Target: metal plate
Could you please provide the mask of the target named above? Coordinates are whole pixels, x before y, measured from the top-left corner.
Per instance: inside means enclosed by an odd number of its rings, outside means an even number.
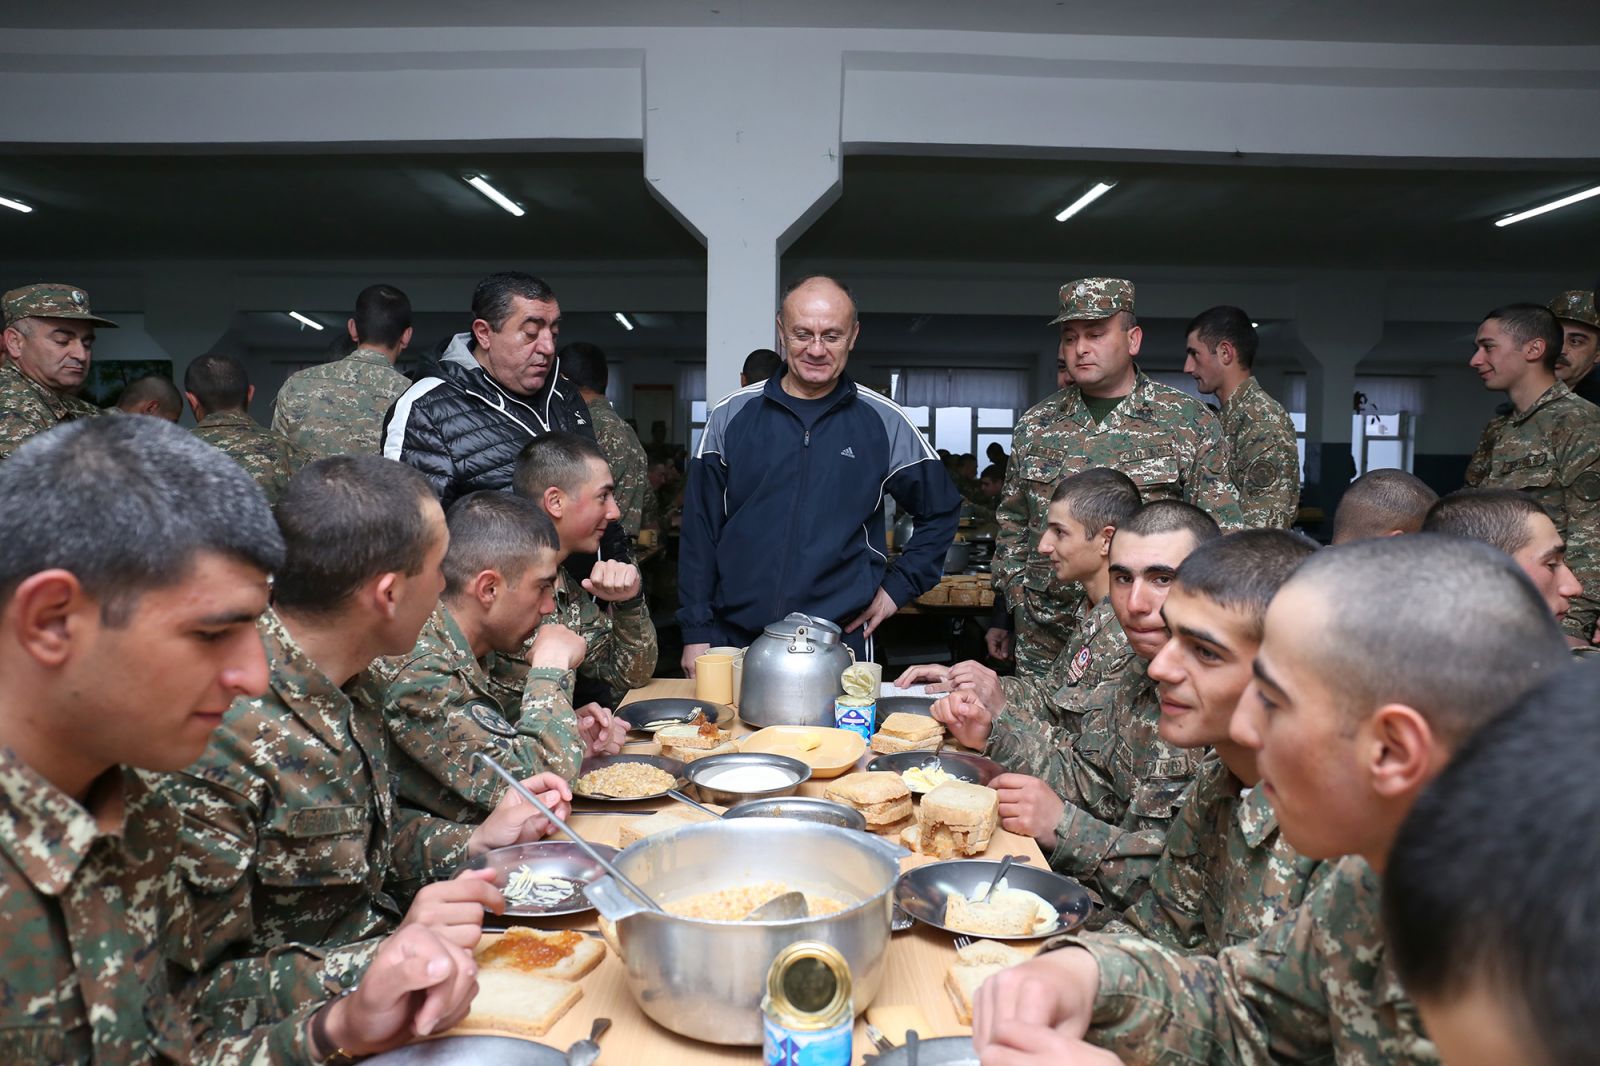
[[[896,883],[894,897],[896,904],[917,920],[935,928],[961,935],[980,935],[947,927],[943,922],[946,900],[951,893],[959,892],[969,897],[984,890],[999,869],[999,862],[986,860],[953,860],[918,866],[904,872]],[[984,938],[998,940],[1035,940],[1076,929],[1088,918],[1092,905],[1089,894],[1077,881],[1044,869],[1018,863],[1007,872],[1006,881],[1009,887],[1033,892],[1055,907],[1058,913],[1058,924],[1053,928],[1024,936],[1001,936],[984,933]]]
[[[566,841],[542,841],[492,850],[464,864],[463,869],[493,869],[497,873],[495,884],[503,889],[512,871],[525,867],[535,874],[568,878],[580,886],[564,902],[551,905],[526,904],[507,908],[504,915],[515,917],[544,917],[582,913],[593,909],[581,888],[605,876],[606,872],[574,844]],[[597,843],[590,845],[609,860],[621,852],[617,848]]]
[[[674,784],[668,788],[682,789],[686,783],[685,766],[681,761],[657,755],[637,754],[619,754],[586,758],[579,768],[577,779],[594,770],[621,763],[647,763],[674,775]],[[650,795],[624,798],[589,794],[577,790],[575,778],[573,790],[573,800],[604,803],[630,803],[666,797],[667,788]]]
[[[978,1066],[979,1057],[973,1046],[971,1037],[962,1036],[918,1040],[916,1066]],[[911,1061],[904,1044],[886,1052],[865,1055],[862,1066],[910,1066]]]
[[[566,1054],[548,1046],[527,1040],[501,1036],[476,1035],[446,1037],[412,1044],[362,1060],[375,1066],[494,1066],[565,1066],[568,1061]]]
[[[723,728],[735,718],[733,706],[703,700],[663,697],[641,700],[626,704],[616,711],[616,716],[628,723],[631,732],[652,732],[664,725],[681,724],[692,719],[696,710],[701,710],[708,714],[715,713],[715,724]]]
[[[874,731],[880,728],[884,718],[893,713],[907,713],[931,716],[931,706],[941,697],[891,696],[889,697],[880,697],[877,702],[877,714],[874,726]]]
[[[987,786],[994,778],[1006,771],[992,760],[980,755],[958,752],[909,751],[878,755],[867,763],[866,769],[870,771],[887,771],[902,773],[913,767],[937,764],[950,774],[962,780]]]
[[[729,819],[755,817],[780,818],[834,825],[859,831],[866,831],[865,817],[858,811],[845,805],[813,797],[790,796],[745,801],[729,809],[723,817]]]

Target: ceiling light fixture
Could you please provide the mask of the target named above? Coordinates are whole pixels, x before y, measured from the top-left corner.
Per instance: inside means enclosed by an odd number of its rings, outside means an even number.
[[[633,331],[636,327],[623,312],[615,312],[614,317],[619,324],[627,331]]]
[[[1091,188],[1070,205],[1055,216],[1056,222],[1065,222],[1098,199],[1118,184],[1114,181],[1099,181]]]
[[[287,312],[288,316],[305,326],[308,326],[316,330],[321,331],[325,329],[324,325],[297,311],[292,310]]]
[[[32,206],[21,201],[8,197],[0,196],[0,205],[22,213],[31,213],[34,209]]]
[[[1251,324],[1252,328],[1260,328],[1260,324],[1256,321],[1252,321]]]
[[[1503,227],[1551,212],[1596,196],[1600,196],[1600,184],[1582,191],[1577,192],[1538,207],[1504,217],[1494,222],[1495,227]]]
[[[493,186],[481,175],[474,174],[465,176],[465,181],[487,198],[515,217],[522,217],[525,213],[524,209]]]

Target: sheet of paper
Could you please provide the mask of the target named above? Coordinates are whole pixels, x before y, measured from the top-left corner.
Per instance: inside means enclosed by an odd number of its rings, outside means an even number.
[[[880,698],[905,696],[927,698],[933,698],[940,694],[927,692],[925,684],[917,684],[902,688],[898,687],[890,682],[883,682],[880,687]]]

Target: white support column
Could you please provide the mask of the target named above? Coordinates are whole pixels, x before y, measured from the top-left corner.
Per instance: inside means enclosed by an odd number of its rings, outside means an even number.
[[[795,35],[773,31],[730,52],[709,41],[686,39],[681,48],[650,50],[645,65],[645,171],[652,190],[707,246],[707,399],[713,401],[737,387],[739,368],[750,350],[773,345],[780,254],[838,195],[841,177],[840,136],[843,60],[836,44],[797,40]]]
[[[1302,502],[1322,507],[1328,520],[1325,531],[1331,531],[1331,518],[1339,500],[1355,473],[1351,428],[1356,369],[1382,338],[1384,321],[1383,295],[1379,284],[1353,277],[1320,280],[1314,285],[1301,285],[1296,295],[1295,329],[1312,358],[1307,363],[1306,485]]]

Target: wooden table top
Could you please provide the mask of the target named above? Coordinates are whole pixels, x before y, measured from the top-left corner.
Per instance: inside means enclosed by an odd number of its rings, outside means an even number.
[[[584,996],[539,1041],[562,1050],[586,1036],[595,1017],[610,1017],[613,1025],[601,1041],[603,1066],[658,1066],[669,1063],[760,1064],[762,1051],[755,1047],[725,1047],[697,1042],[665,1030],[643,1014],[628,994],[622,962],[608,949],[604,962],[580,981]],[[919,1034],[928,1037],[967,1034],[971,1029],[960,1025],[942,982],[956,956],[951,935],[918,924],[908,931],[894,934],[887,954],[885,974],[874,1006],[919,1006],[933,1031]],[[1008,854],[1027,856],[1028,863],[1046,868],[1048,864],[1034,840],[998,829],[982,858],[997,859]],[[572,826],[589,840],[616,845],[625,816],[574,814]],[[625,698],[624,704],[650,698],[694,696],[694,682],[681,679],[657,679]],[[545,928],[595,929],[594,913],[540,923]],[[874,1049],[865,1036],[864,1016],[857,1021],[854,1038],[855,1064]],[[815,779],[802,785],[801,794],[821,797],[828,781]],[[671,804],[670,800],[636,804],[641,815]],[[938,860],[914,854],[901,861],[904,868]],[[655,744],[651,740],[628,745],[626,751],[643,751]],[[740,721],[735,734],[746,735],[752,731]]]

